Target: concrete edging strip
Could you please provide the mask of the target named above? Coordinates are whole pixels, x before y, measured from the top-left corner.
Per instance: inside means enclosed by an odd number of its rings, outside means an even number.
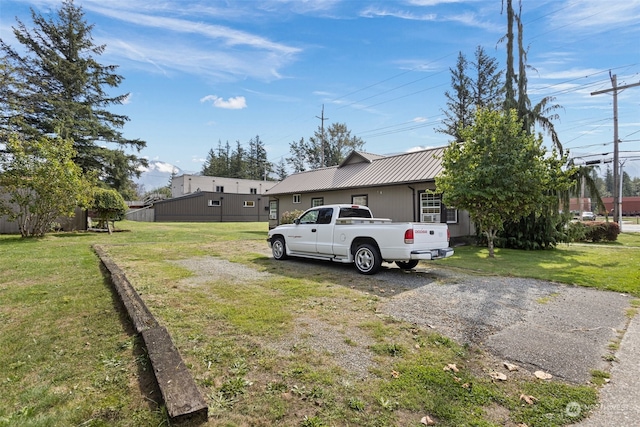
[[[93,248],[110,274],[112,283],[129,316],[137,333],[141,335],[151,363],[158,386],[161,392],[170,418],[174,421],[184,419],[202,418],[206,420],[208,416],[208,407],[191,374],[185,365],[166,328],[160,326],[155,318],[128,280],[125,274],[110,258],[100,245],[94,245]]]

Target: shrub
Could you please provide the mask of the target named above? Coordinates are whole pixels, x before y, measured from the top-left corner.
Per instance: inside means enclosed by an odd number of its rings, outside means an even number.
[[[303,212],[302,210],[294,210],[292,211],[287,211],[282,214],[280,220],[280,224],[290,224],[294,222],[294,220],[301,216]]]
[[[597,242],[602,241],[616,241],[620,231],[618,223],[597,221],[589,221],[584,223],[585,229],[585,233],[584,240],[587,241]]]
[[[94,194],[94,200],[92,208],[99,222],[98,228],[104,228],[111,232],[111,228],[109,226],[109,221],[118,221],[122,219],[128,209],[126,203],[120,194],[116,190],[97,188]]]
[[[568,222],[567,229],[567,235],[566,242],[576,242],[585,241],[586,231],[586,226],[581,222],[576,221]]]

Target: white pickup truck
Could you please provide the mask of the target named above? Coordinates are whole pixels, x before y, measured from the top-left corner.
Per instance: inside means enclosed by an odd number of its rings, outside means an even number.
[[[401,269],[413,269],[420,260],[433,260],[452,256],[454,251],[449,246],[449,231],[446,224],[436,223],[394,223],[390,219],[374,218],[368,207],[356,205],[326,205],[312,208],[306,211],[291,224],[280,225],[269,231],[267,240],[275,260],[284,260],[290,256],[328,260],[345,263],[354,263],[357,270],[363,274],[375,274],[380,269],[382,262],[395,262]]]

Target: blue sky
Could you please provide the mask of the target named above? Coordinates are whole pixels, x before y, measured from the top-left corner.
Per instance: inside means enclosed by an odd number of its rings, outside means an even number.
[[[199,171],[209,150],[221,142],[246,146],[251,137],[260,136],[273,163],[289,155],[289,143],[314,135],[324,106],[325,126],[340,122],[365,141],[364,150],[381,155],[446,145],[448,136],[437,132],[446,104],[444,92],[450,89],[450,72],[460,51],[471,60],[478,44],[504,66],[506,45],[498,41],[506,33],[506,15],[501,12],[501,0],[408,0],[404,1],[312,0],[219,1],[191,0],[75,0],[83,8],[87,22],[95,24],[93,35],[96,44],[107,44],[100,63],[119,65],[118,73],[126,78],[115,93],[131,93],[126,103],[112,109],[131,118],[124,128],[125,136],[148,141],[141,156],[174,164],[187,171]],[[611,88],[610,72],[617,76],[619,86],[640,82],[640,0],[522,0],[524,40],[529,47],[529,95],[533,103],[552,95],[562,107],[556,126],[562,143],[574,155],[590,160],[611,158],[613,150],[613,98],[611,94],[592,96],[591,92]],[[628,158],[624,168],[633,176],[640,176],[640,134],[640,86],[618,93],[618,115],[621,158]],[[15,46],[11,30],[16,16],[30,27],[29,6],[46,15],[60,6],[59,0],[1,0],[0,38]]]

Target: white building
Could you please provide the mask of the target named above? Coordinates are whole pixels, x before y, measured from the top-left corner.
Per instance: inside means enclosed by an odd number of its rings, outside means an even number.
[[[173,198],[202,191],[222,193],[245,194],[264,194],[269,189],[275,186],[279,182],[275,181],[252,180],[220,177],[195,175],[186,175],[177,176],[172,179],[171,192]]]

